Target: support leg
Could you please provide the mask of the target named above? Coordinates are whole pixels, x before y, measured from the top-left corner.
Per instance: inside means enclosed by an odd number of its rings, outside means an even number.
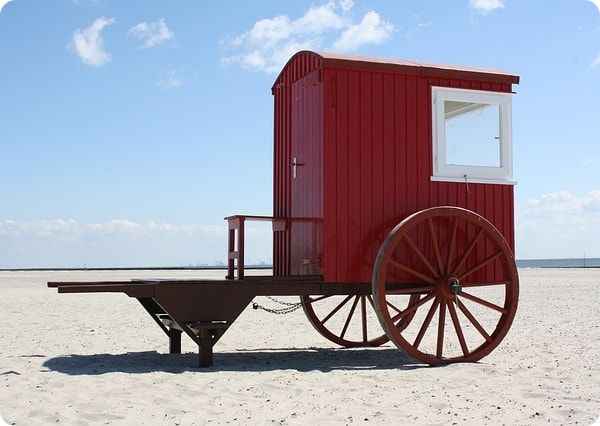
[[[171,328],[169,330],[169,353],[174,354],[181,354],[181,339],[182,331],[177,329]]]
[[[211,367],[213,364],[213,341],[212,336],[209,330],[205,329],[201,329],[199,337],[199,368],[207,367]]]

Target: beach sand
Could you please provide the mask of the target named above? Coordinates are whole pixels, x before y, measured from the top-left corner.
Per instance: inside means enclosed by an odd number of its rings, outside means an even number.
[[[521,269],[521,303],[511,330],[499,348],[479,363],[430,368],[414,363],[389,343],[378,349],[341,350],[315,332],[301,310],[285,316],[275,316],[248,308],[216,346],[215,367],[203,370],[196,368],[196,347],[184,336],[183,355],[169,355],[166,337],[136,301],[121,294],[60,295],[44,286],[46,281],[109,280],[156,277],[165,278],[223,277],[223,271],[21,272],[0,272],[0,414],[7,423],[19,425],[52,424],[156,424],[161,425],[226,424],[592,424],[600,415],[600,270]]]

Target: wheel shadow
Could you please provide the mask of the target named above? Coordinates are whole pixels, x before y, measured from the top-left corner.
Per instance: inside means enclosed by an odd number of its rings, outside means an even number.
[[[324,372],[340,370],[346,371],[383,370],[409,370],[432,367],[413,360],[397,349],[349,349],[311,348],[293,348],[238,350],[229,352],[218,352],[214,354],[214,366],[209,368],[197,368],[198,358],[197,353],[171,354],[162,354],[155,351],[133,352],[118,354],[70,355],[51,358],[42,365],[52,371],[70,375],[98,375],[118,372],[123,373],[140,374],[154,372],[169,372],[167,373],[230,371],[247,372],[264,372],[282,370],[293,370],[301,372],[317,371]]]

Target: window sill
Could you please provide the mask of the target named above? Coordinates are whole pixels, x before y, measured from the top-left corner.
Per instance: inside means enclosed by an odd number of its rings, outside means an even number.
[[[477,178],[473,178],[467,177],[466,182],[464,177],[452,177],[436,176],[432,176],[430,181],[443,182],[471,183],[492,184],[509,185],[513,186],[517,184],[517,182],[512,180],[504,179],[493,179]]]

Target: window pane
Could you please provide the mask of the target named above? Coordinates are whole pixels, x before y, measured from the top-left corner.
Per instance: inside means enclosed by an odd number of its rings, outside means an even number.
[[[500,167],[500,113],[498,105],[493,105],[454,101],[444,101],[446,132],[447,156],[447,163],[453,165]]]

